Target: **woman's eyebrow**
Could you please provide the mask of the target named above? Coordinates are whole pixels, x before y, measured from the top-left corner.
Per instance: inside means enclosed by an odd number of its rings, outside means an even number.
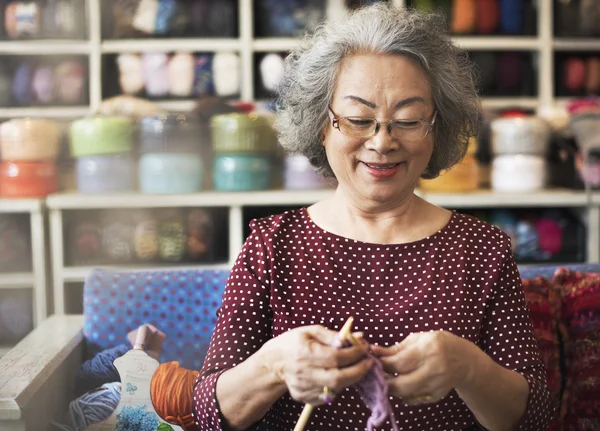
[[[425,100],[419,96],[414,96],[400,101],[396,103],[395,108],[397,109],[410,104],[417,103],[421,103],[425,104]],[[348,95],[343,98],[348,99],[356,101],[365,105],[372,109],[376,109],[377,105],[362,98],[357,96],[352,95]]]

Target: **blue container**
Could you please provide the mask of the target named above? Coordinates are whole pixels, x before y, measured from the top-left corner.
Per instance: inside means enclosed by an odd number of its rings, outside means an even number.
[[[202,189],[203,168],[202,159],[199,155],[190,154],[158,153],[149,153],[144,155],[140,158],[139,167],[139,178],[140,188],[142,192],[152,194],[182,194],[198,192]]]
[[[214,159],[213,177],[214,189],[224,191],[240,191],[263,190],[270,188],[272,178],[272,163],[270,155],[234,154],[219,154]]]
[[[107,155],[89,156],[78,158],[76,168],[78,190],[82,193],[92,194],[97,193],[107,193],[131,191],[135,189],[135,166],[133,158],[128,154]]]

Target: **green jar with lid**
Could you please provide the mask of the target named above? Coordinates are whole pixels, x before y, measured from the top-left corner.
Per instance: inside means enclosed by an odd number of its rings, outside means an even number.
[[[241,153],[258,154],[271,153],[275,151],[277,143],[276,135],[271,123],[271,119],[266,116],[254,113],[230,113],[213,116],[211,120],[212,138],[213,150],[217,153]]]

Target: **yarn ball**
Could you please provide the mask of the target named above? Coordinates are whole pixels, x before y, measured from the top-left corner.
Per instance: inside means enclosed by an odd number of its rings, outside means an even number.
[[[169,60],[168,55],[164,53],[145,53],[142,57],[143,68],[145,79],[146,92],[147,92],[149,96],[156,97],[166,96],[169,91],[169,78],[167,65]]]
[[[154,31],[158,10],[158,0],[141,0],[136,11],[131,24],[133,28],[140,31],[151,35]]]
[[[177,9],[177,2],[174,0],[159,0],[156,18],[154,33],[156,34],[163,35],[167,34],[170,28],[171,22]]]
[[[75,60],[68,60],[59,64],[55,70],[56,84],[57,95],[62,102],[74,104],[75,103],[82,103],[84,99],[85,83],[87,72],[84,64]]]
[[[188,97],[192,95],[195,75],[195,60],[193,55],[189,53],[176,53],[170,60],[168,64],[168,70],[170,89],[170,94],[174,96],[183,97]]]
[[[452,32],[460,34],[471,33],[475,29],[476,19],[476,5],[475,0],[454,0],[452,11],[452,18],[451,23]]]
[[[271,53],[266,55],[260,62],[260,70],[263,86],[270,91],[275,91],[283,75],[284,65],[284,59],[278,54]]]
[[[196,56],[195,65],[194,89],[193,89],[195,96],[202,96],[212,94],[214,90],[212,67],[212,55],[200,55]]]
[[[29,105],[31,101],[31,91],[30,84],[32,76],[32,67],[27,63],[23,63],[16,70],[14,75],[12,87],[12,94],[15,103],[19,105]]]
[[[515,34],[522,33],[524,28],[524,5],[522,0],[500,0],[500,28],[502,33],[511,34]]]
[[[43,66],[36,69],[32,79],[32,89],[36,99],[40,102],[47,104],[53,101],[55,93],[55,83],[54,72],[52,68],[47,66]]]
[[[133,95],[142,91],[145,84],[141,57],[139,55],[126,53],[127,54],[120,54],[116,60],[119,70],[119,82],[121,89],[124,94]]]
[[[159,416],[167,422],[174,423],[181,426],[186,429],[194,425],[192,395],[196,379],[199,373],[198,371],[190,370],[181,367],[178,362],[174,361],[162,364],[158,367],[153,376],[150,389],[152,402],[155,410]]]
[[[117,370],[114,365],[114,360],[124,355],[133,347],[124,343],[113,348],[105,350],[99,353],[91,359],[82,364],[76,376],[76,394],[82,394],[99,387],[104,384],[112,382],[120,382],[121,378]]]
[[[214,55],[212,63],[212,67],[214,86],[216,94],[223,97],[232,96],[238,94],[240,90],[240,59],[237,53],[230,52],[228,53],[222,52]]]
[[[101,422],[109,418],[111,414],[115,411],[120,401],[121,389],[121,382],[107,383],[98,388],[86,393],[69,404],[68,425],[54,424],[54,426],[62,431],[85,431],[89,425]]]
[[[586,80],[586,68],[585,61],[578,57],[569,57],[564,63],[564,86],[569,92],[576,93],[580,92],[584,87]]]
[[[495,32],[499,23],[499,7],[498,0],[479,0],[477,7],[477,18],[476,25],[478,33],[483,34],[490,34]]]

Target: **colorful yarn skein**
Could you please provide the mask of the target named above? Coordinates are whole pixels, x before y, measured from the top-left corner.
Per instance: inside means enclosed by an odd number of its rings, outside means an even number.
[[[115,382],[113,383],[107,383],[98,388],[86,393],[79,398],[71,402],[69,406],[68,425],[53,423],[54,427],[62,431],[83,431],[91,424],[98,423],[108,419],[117,407],[120,400],[121,392],[121,382]]]

